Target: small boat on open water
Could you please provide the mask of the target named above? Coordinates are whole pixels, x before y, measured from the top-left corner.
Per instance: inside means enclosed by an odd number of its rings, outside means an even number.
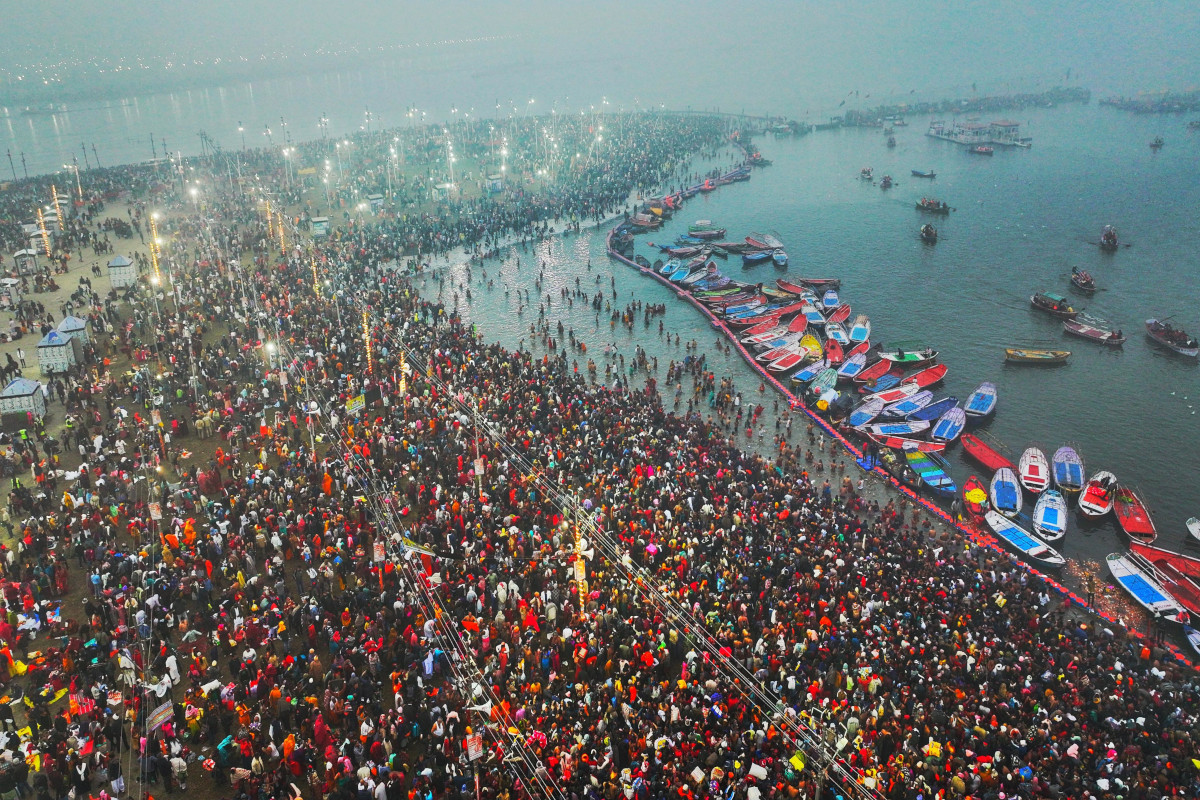
[[[1171,325],[1165,321],[1152,318],[1145,321],[1146,332],[1151,339],[1174,352],[1189,358],[1197,358],[1200,354],[1200,345],[1195,338],[1190,336],[1184,331]]]
[[[1014,363],[1037,365],[1057,365],[1065,363],[1071,355],[1071,351],[1006,348],[1006,361]]]

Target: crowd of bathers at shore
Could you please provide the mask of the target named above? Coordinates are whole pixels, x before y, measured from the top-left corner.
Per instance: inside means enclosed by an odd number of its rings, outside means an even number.
[[[912,509],[825,490],[788,447],[774,460],[746,453],[698,414],[677,415],[632,381],[597,386],[559,357],[515,353],[484,341],[386,266],[393,258],[543,235],[554,221],[582,223],[622,207],[630,192],[669,175],[689,151],[718,146],[725,128],[710,117],[640,115],[628,120],[601,164],[558,176],[552,186],[439,208],[416,219],[347,225],[335,235],[281,256],[254,199],[213,184],[203,217],[177,188],[156,195],[173,286],[81,296],[95,336],[93,357],[66,377],[53,412],[72,415],[64,440],[29,424],[10,444],[23,457],[6,512],[15,541],[5,554],[3,641],[10,704],[0,704],[0,795],[52,800],[206,787],[225,797],[452,798],[479,793],[490,798],[816,797],[825,796],[1131,798],[1197,797],[1197,674],[1121,630],[1081,624],[1042,583],[1008,558],[930,529]],[[508,146],[531,152],[537,135],[527,131]],[[576,582],[578,550],[585,549],[586,587]],[[715,376],[696,367],[691,380],[711,387]]]

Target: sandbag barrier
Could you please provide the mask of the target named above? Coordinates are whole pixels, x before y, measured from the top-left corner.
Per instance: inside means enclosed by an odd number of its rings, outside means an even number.
[[[849,453],[860,468],[867,470],[862,464],[863,452],[826,420],[812,411],[786,386],[764,368],[742,344],[726,323],[687,291],[672,283],[654,269],[643,267],[614,249],[611,240],[621,226],[617,225],[606,235],[606,250],[609,257],[639,271],[669,288],[706,316],[715,328],[725,333],[741,356],[760,376],[765,382],[775,387],[787,400],[791,409],[800,410]],[[908,499],[918,504],[976,544],[1011,558],[1012,554],[1001,546],[994,537],[954,520],[948,512],[903,484],[876,464],[869,471],[881,477]],[[1150,637],[1094,607],[1087,606],[1086,600],[1055,579],[1022,560],[1016,559],[1028,572],[1040,579],[1055,592],[1110,624],[1121,626],[1143,642],[1152,641]],[[1197,666],[1172,642],[1164,641],[1159,644],[1182,663],[1192,667]],[[695,194],[701,183],[677,193],[681,201]]]

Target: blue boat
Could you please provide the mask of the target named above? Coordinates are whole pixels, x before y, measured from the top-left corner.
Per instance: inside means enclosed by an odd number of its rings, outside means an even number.
[[[673,282],[678,282],[689,275],[692,270],[693,269],[685,264],[675,269],[668,277],[669,280]]]
[[[1008,517],[1015,517],[1020,513],[1023,503],[1023,499],[1017,477],[1013,470],[1003,466],[993,476],[990,488],[991,500],[995,510]]]
[[[811,363],[792,377],[792,382],[798,384],[803,384],[811,381],[829,366],[827,359],[823,358]]]
[[[866,361],[866,356],[862,353],[856,353],[848,358],[838,370],[839,378],[843,380],[851,380],[865,369]]]
[[[949,465],[935,453],[927,453],[915,450],[909,450],[905,454],[910,467],[919,475],[925,486],[938,495],[945,497],[953,497],[957,492],[957,486],[948,473]]]
[[[1065,560],[1058,552],[1035,535],[1025,530],[995,511],[990,510],[985,513],[985,519],[996,536],[1026,557],[1036,560],[1047,566],[1057,567],[1065,564]]]
[[[964,405],[964,410],[968,418],[980,420],[989,416],[995,412],[998,401],[997,386],[991,382],[983,382],[969,395]]]
[[[766,262],[772,258],[772,253],[769,251],[758,251],[756,252],[743,254],[742,258],[744,266],[755,266]]]
[[[910,437],[922,433],[930,427],[928,422],[920,422],[898,421],[900,422],[870,424],[861,429],[865,432],[880,437]]]
[[[831,310],[837,307],[840,303],[837,291],[833,289],[828,289],[824,294],[822,298],[822,306],[827,311]]]
[[[933,393],[925,389],[890,405],[884,409],[882,413],[884,417],[901,418],[907,417],[932,402]]]
[[[934,401],[908,416],[911,419],[926,420],[931,421],[939,419],[944,414],[952,408],[957,406],[958,402],[957,398],[951,396]]]
[[[879,414],[882,410],[885,404],[881,399],[872,397],[866,400],[851,411],[849,418],[849,424],[853,427],[859,427],[871,423]]]
[[[1115,581],[1155,617],[1187,623],[1189,619],[1187,611],[1159,582],[1164,577],[1152,562],[1135,553],[1115,553],[1107,556],[1107,563]]]
[[[670,275],[686,263],[679,259],[670,259],[659,269],[660,275]]]
[[[1069,493],[1081,492],[1086,482],[1084,463],[1078,453],[1071,446],[1062,446],[1054,453],[1052,459],[1052,468],[1054,481],[1059,490]]]
[[[881,392],[894,388],[901,382],[902,377],[889,373],[879,377],[871,387],[870,391],[874,393]]]
[[[1033,514],[1033,530],[1047,541],[1053,541],[1063,537],[1065,533],[1067,524],[1067,504],[1062,495],[1056,490],[1048,489],[1040,496],[1035,506]]]
[[[781,249],[777,249],[771,253],[774,264],[779,267],[786,267],[788,263],[788,256],[786,252]]]
[[[955,406],[945,412],[941,418],[937,420],[931,432],[931,440],[949,443],[957,439],[966,427],[966,415],[962,408]]]

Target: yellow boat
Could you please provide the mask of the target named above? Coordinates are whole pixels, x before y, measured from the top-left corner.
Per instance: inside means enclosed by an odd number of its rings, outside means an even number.
[[[807,350],[806,359],[814,360],[819,359],[823,356],[823,348],[821,342],[813,334],[806,334],[800,340],[799,345]]]
[[[1021,349],[1005,348],[1006,360],[1015,363],[1042,364],[1064,364],[1071,355],[1071,351],[1031,349]]]

